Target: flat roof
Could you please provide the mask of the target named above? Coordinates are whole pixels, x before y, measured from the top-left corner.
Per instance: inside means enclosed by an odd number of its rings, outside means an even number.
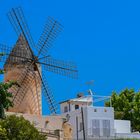
[[[67,100],[59,102],[59,104],[66,103],[64,102],[69,102],[71,100]]]
[[[88,95],[90,96],[83,96],[79,98],[76,98],[63,101],[58,104],[61,104],[67,102],[92,102],[93,101],[92,96]]]

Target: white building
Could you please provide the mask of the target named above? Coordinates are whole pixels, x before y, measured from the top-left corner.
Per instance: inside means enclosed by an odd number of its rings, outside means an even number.
[[[131,126],[130,121],[122,120],[114,120],[114,109],[111,107],[99,107],[93,106],[93,96],[91,95],[85,96],[79,95],[77,98],[64,101],[60,103],[61,113],[63,117],[66,117],[68,122],[72,125],[73,131],[73,139],[76,140],[84,140],[84,136],[86,140],[95,139],[110,139],[118,137],[119,138],[140,138],[140,136],[139,135],[131,134]]]

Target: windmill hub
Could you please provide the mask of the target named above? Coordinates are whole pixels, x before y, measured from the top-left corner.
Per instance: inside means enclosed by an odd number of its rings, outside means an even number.
[[[34,56],[34,60],[33,60],[35,64],[38,60],[38,57],[36,56]]]

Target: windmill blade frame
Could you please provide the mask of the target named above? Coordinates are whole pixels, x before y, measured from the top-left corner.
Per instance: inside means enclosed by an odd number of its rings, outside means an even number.
[[[37,55],[39,58],[40,54],[44,56],[45,56],[48,51],[48,50],[52,45],[52,44],[58,35],[61,31],[62,29],[62,25],[57,21],[50,17],[49,17],[45,25],[42,33],[38,41],[37,45],[39,49],[38,51],[38,55]]]
[[[55,99],[54,101],[54,97],[52,91],[49,87],[48,83],[44,75],[43,74],[41,78],[40,76],[42,83],[42,87],[43,93],[45,97],[45,98],[47,101],[48,106],[51,114],[56,114],[57,112],[57,105]]]
[[[37,74],[35,72],[28,69],[26,69],[25,72],[23,70],[23,74],[22,72],[18,79],[18,84],[22,86],[17,87],[15,86],[14,85],[11,89],[11,90],[14,94],[13,103],[17,105],[15,106],[19,109],[24,100],[24,98],[28,98],[28,102],[29,101],[33,103],[29,105],[33,106],[31,105],[34,104],[34,106],[38,106],[37,109],[40,109],[38,110],[41,114],[41,111],[39,105],[39,99],[38,92],[39,94],[38,90],[38,86],[37,83],[38,84],[36,80],[37,80]],[[31,86],[34,82],[36,85],[35,88],[36,86],[35,90],[37,90],[33,92],[33,88],[32,90]],[[31,91],[32,95],[29,96],[27,93],[29,93],[27,92]],[[35,92],[37,96],[37,101],[35,100],[36,98],[34,94]],[[30,83],[31,84],[26,84],[26,83]],[[35,109],[34,107],[33,109]],[[36,104],[37,102],[37,105]]]
[[[48,71],[53,72],[57,74],[58,74],[72,78],[77,79],[78,77],[78,72],[76,64],[75,64],[72,62],[67,62],[60,60],[55,59],[51,57],[47,57],[45,58],[41,61],[39,63],[43,65],[44,69],[46,69]]]
[[[21,7],[17,7],[19,8],[12,8],[12,9],[7,15],[9,20],[17,34],[19,36],[22,34],[29,45],[28,44],[29,49],[32,53],[32,56],[34,56],[33,52],[31,48],[35,48],[35,44],[32,37],[28,26],[25,19],[23,12]]]
[[[20,51],[16,51],[16,53],[12,50],[13,48],[3,44],[0,44],[0,62],[5,62],[4,68],[6,64],[8,66],[9,64],[9,67],[14,64],[19,63],[20,60],[22,64],[24,64],[28,62],[31,62],[32,58],[31,60],[30,58],[25,56],[26,57],[22,57],[24,53],[25,52]]]
[[[33,64],[34,63],[30,64],[31,65],[27,66],[27,69],[25,66],[25,69],[23,69],[22,73],[18,76],[17,81],[18,84],[21,85],[22,85],[22,84],[25,80],[27,76],[27,75],[29,72],[29,66],[30,68]],[[19,87],[15,94],[13,99],[13,103],[14,101],[16,98],[16,97],[18,94],[20,88]],[[15,89],[14,88],[14,90],[15,90]]]

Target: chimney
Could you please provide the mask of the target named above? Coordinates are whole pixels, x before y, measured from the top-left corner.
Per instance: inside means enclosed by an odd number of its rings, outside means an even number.
[[[80,98],[84,96],[84,93],[80,92],[82,93],[78,93],[77,96],[77,98]]]

